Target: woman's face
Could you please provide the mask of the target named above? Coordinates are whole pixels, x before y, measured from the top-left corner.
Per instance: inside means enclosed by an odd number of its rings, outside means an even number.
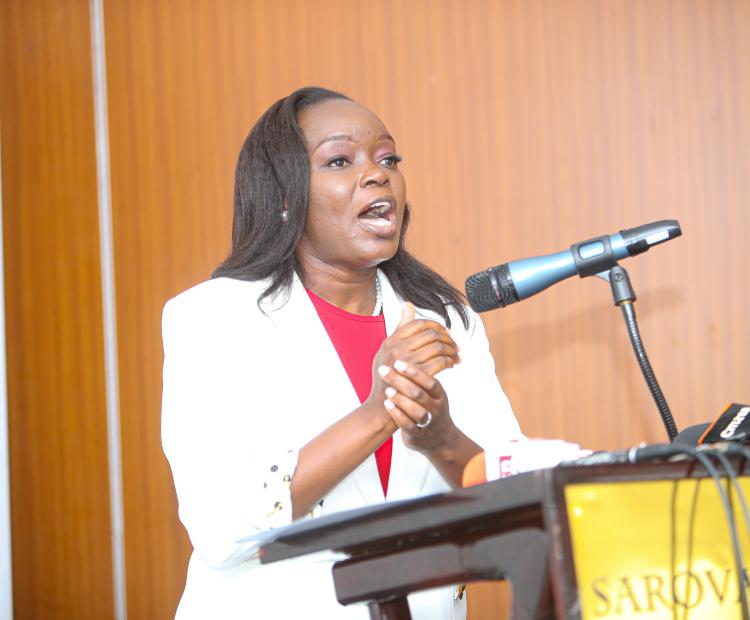
[[[370,268],[394,256],[398,248],[406,197],[405,181],[399,169],[395,143],[380,120],[370,111],[358,103],[342,99],[331,99],[307,107],[299,113],[298,122],[305,138],[310,161],[310,177],[307,222],[296,253],[306,269],[331,267],[343,270],[360,270]]]

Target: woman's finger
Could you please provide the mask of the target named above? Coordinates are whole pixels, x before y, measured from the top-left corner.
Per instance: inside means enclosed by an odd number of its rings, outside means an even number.
[[[399,328],[413,321],[415,314],[415,310],[413,304],[409,302],[405,302],[402,307],[402,312],[400,321]]]
[[[399,367],[404,370],[398,371],[386,366],[382,366],[377,370],[388,386],[385,391],[386,396],[416,423],[424,423],[428,412],[432,415],[442,418],[447,411],[447,400],[441,384],[431,376],[399,360]],[[412,376],[405,376],[404,372],[409,372]]]
[[[457,362],[455,358],[443,356],[438,356],[440,357],[433,358],[419,365],[420,367],[427,375],[434,376],[443,370],[454,367]]]
[[[398,373],[408,378],[414,383],[426,391],[432,399],[438,399],[444,396],[444,391],[440,382],[431,375],[419,367],[401,360],[397,360],[393,366]]]
[[[403,322],[406,311],[406,309],[402,309],[402,321],[394,332],[391,337],[406,338],[424,330],[433,330],[445,332],[450,338],[450,336],[445,326],[435,321],[427,319],[419,319],[413,318],[407,322]]]
[[[426,390],[416,383],[410,378],[403,375],[387,366],[379,366],[378,372],[386,384],[402,395],[428,409],[435,405],[431,396]]]
[[[431,328],[427,328],[409,337],[395,340],[391,346],[389,352],[390,359],[402,359],[419,364],[425,364],[430,360],[436,357],[443,357],[450,358],[450,366],[460,363],[460,357],[456,343],[444,329],[439,330]]]
[[[443,342],[433,342],[413,351],[410,357],[412,362],[422,364],[436,357],[447,357],[458,363],[460,359],[457,348]]]
[[[425,420],[431,418],[431,411],[428,416],[428,409],[420,404],[410,399],[398,392],[394,388],[389,386],[386,390],[386,394],[389,398],[385,401],[391,403],[408,417],[415,427],[419,424],[424,424]]]
[[[403,431],[409,433],[413,433],[417,430],[416,423],[399,407],[390,399],[386,399],[384,402],[384,406],[394,423]]]
[[[417,350],[436,343],[442,344],[457,352],[459,347],[448,332],[444,329],[440,330],[433,328],[427,328],[408,336],[400,339],[400,343],[412,350]]]

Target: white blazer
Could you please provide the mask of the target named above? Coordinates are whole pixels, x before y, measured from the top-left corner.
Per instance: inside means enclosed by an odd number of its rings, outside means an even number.
[[[260,310],[256,301],[268,283],[219,278],[202,283],[168,301],[163,312],[164,368],[162,423],[162,445],[171,467],[179,503],[179,515],[194,545],[185,588],[177,613],[178,620],[253,618],[369,618],[366,606],[343,607],[336,602],[331,574],[332,556],[325,554],[260,566],[255,543],[237,543],[243,537],[292,521],[288,481],[295,471],[297,450],[333,423],[361,404],[309,297],[296,275],[288,296],[276,298]],[[480,446],[521,436],[520,429],[497,380],[482,321],[469,308],[470,324],[467,331],[453,310],[451,334],[460,348],[462,363],[437,375],[448,395],[451,415],[457,426]],[[449,490],[449,485],[424,456],[407,448],[395,433],[387,501],[400,500]],[[316,513],[330,513],[384,502],[375,460],[373,454],[326,496]],[[465,601],[453,602],[454,588],[447,586],[409,596],[414,619],[465,618]],[[403,301],[379,271],[387,335],[398,327]],[[444,322],[432,312],[417,309],[417,315]]]

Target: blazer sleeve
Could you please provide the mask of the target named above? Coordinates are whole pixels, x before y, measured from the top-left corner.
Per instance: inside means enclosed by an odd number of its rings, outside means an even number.
[[[253,365],[237,364],[237,353],[232,351],[232,327],[197,303],[190,303],[178,297],[165,304],[162,321],[164,350],[162,417],[162,445],[172,471],[179,505],[179,516],[187,530],[195,550],[209,565],[219,568],[257,560],[257,543],[236,541],[254,533],[291,522],[291,502],[289,486],[297,461],[296,446],[285,446],[264,433],[265,403],[252,395],[263,391],[253,380]],[[244,358],[262,358],[262,352],[243,351]]]
[[[453,369],[445,371],[447,377],[450,372],[451,389],[447,389],[452,416],[459,428],[484,449],[493,449],[504,441],[524,438],[509,401],[502,389],[496,374],[494,360],[490,352],[488,340],[482,320],[472,309],[467,308],[469,316],[469,327],[465,332],[458,316],[451,322],[458,327],[451,330],[460,347],[461,363]]]

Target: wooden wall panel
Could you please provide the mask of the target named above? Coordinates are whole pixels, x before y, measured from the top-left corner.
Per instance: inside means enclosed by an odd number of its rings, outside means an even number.
[[[16,619],[105,619],[113,616],[112,576],[98,228],[88,1],[79,0],[63,3],[8,0],[0,5],[2,162],[11,501],[14,604]]]
[[[561,250],[576,241],[663,218],[679,218],[685,237],[625,263],[640,299],[636,305],[646,346],[680,427],[712,418],[729,400],[749,401],[750,330],[742,315],[749,300],[741,275],[741,249],[750,231],[746,204],[750,167],[750,79],[741,62],[750,53],[750,5],[742,0],[679,2],[668,0],[546,2],[542,0],[368,2],[187,0],[177,3],[111,0],[105,6],[121,375],[129,608],[136,617],[169,617],[180,594],[188,546],[176,518],[170,477],[159,447],[160,311],[165,299],[205,278],[228,250],[234,160],[249,126],[270,103],[299,86],[314,83],[344,91],[377,111],[398,140],[415,216],[410,247],[460,287],[467,274],[507,260]],[[620,317],[604,282],[572,280],[520,305],[485,316],[501,379],[529,436],[560,436],[596,448],[617,448],[665,436],[638,370]]]

